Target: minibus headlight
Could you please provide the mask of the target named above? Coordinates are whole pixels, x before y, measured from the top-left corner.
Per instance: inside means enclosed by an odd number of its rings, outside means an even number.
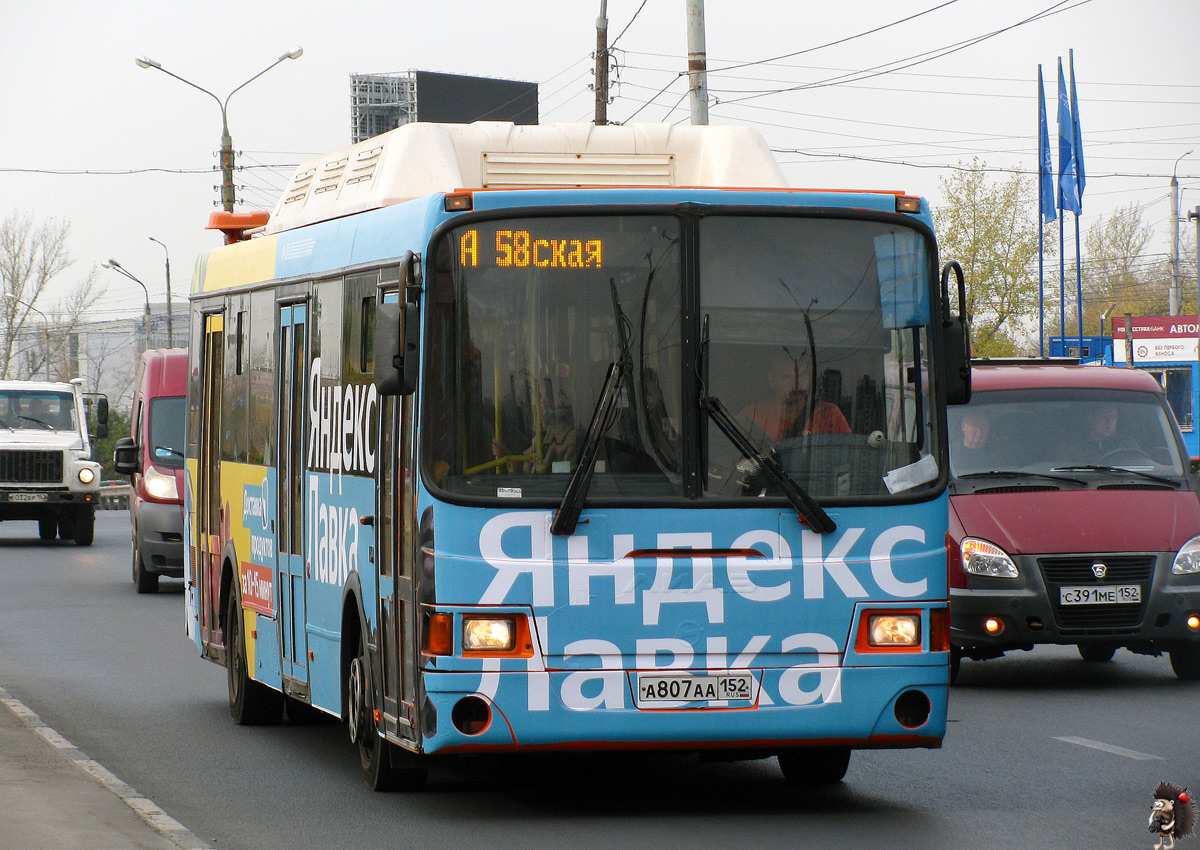
[[[962,540],[961,547],[963,568],[966,573],[981,576],[1005,578],[1016,578],[1019,574],[1017,567],[1008,554],[999,547],[986,541],[967,537]]]
[[[869,620],[869,642],[871,646],[881,647],[896,646],[918,646],[921,640],[919,616],[914,614],[882,614],[871,616]]]
[[[85,485],[90,484],[95,480],[95,473],[91,468],[85,467],[79,470],[77,474],[79,481]]]
[[[175,474],[160,472],[152,466],[147,468],[143,476],[144,487],[148,495],[155,499],[168,500],[174,500],[179,498]]]
[[[1181,547],[1174,559],[1172,567],[1172,574],[1191,574],[1200,573],[1200,536],[1190,539]]]
[[[463,650],[468,652],[473,651],[488,651],[505,652],[513,650],[516,645],[516,625],[513,617],[465,617],[463,623]]]

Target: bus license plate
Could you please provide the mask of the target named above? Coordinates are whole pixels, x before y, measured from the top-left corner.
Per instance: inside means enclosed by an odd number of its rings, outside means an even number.
[[[734,701],[747,702],[752,699],[754,691],[754,678],[749,672],[704,675],[684,674],[662,675],[638,675],[638,703],[693,703],[713,701]]]
[[[48,501],[48,495],[44,493],[15,493],[9,495],[8,501],[13,502],[44,502]]]
[[[1073,586],[1060,588],[1060,605],[1083,605],[1137,603],[1141,601],[1140,585],[1111,585],[1109,586]]]

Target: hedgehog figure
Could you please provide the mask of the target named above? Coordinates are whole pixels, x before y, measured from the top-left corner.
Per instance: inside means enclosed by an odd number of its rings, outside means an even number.
[[[1167,782],[1160,782],[1153,792],[1154,801],[1149,822],[1149,831],[1157,836],[1158,842],[1155,846],[1155,850],[1172,850],[1176,838],[1184,838],[1193,835],[1196,818],[1195,804],[1191,801],[1186,789]]]

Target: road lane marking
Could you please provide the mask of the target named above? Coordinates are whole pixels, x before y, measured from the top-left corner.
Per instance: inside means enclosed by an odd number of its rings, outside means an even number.
[[[1107,752],[1135,760],[1161,760],[1160,756],[1140,752],[1097,741],[1075,736],[1054,737],[1053,739]]]

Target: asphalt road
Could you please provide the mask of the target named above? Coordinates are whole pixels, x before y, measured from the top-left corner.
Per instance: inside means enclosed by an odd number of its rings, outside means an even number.
[[[163,580],[158,595],[138,596],[130,580],[128,514],[102,511],[92,547],[38,541],[36,523],[0,523],[0,684],[57,731],[217,849],[288,847],[314,850],[377,847],[610,848],[843,847],[1153,847],[1147,828],[1153,786],[1162,778],[1200,790],[1200,683],[1178,682],[1166,660],[1119,652],[1112,663],[1084,663],[1073,648],[1046,648],[984,663],[965,661],[951,698],[949,731],[942,750],[857,752],[843,784],[820,791],[784,784],[774,761],[710,765],[680,756],[511,760],[433,774],[427,790],[412,794],[373,794],[364,788],[343,726],[237,727],[227,715],[224,670],[200,659],[184,633],[181,581]]]

